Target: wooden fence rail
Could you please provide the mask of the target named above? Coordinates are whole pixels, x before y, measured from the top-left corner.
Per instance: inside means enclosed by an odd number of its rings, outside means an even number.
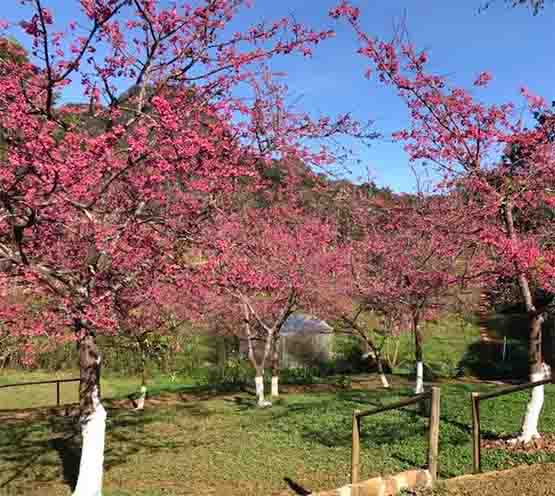
[[[43,381],[30,382],[16,383],[10,384],[0,385],[0,389],[8,388],[13,387],[18,387],[35,385],[52,384],[56,384],[56,405],[60,406],[61,402],[60,401],[60,383],[77,382],[81,380],[78,378],[74,378],[70,379],[63,379]]]
[[[360,457],[360,444],[361,418],[372,415],[392,410],[397,409],[431,399],[431,407],[429,419],[428,446],[428,469],[434,482],[437,479],[438,465],[439,429],[440,409],[440,387],[432,387],[431,390],[415,396],[392,404],[377,408],[363,411],[356,410],[353,412],[352,443],[351,483],[354,484],[359,481]]]
[[[480,410],[479,405],[480,401],[490,399],[539,386],[552,383],[552,378],[544,379],[544,380],[526,383],[499,389],[495,391],[485,393],[471,392],[472,418],[472,429],[473,447],[472,451],[473,461],[473,473],[481,473],[481,441],[480,418]]]

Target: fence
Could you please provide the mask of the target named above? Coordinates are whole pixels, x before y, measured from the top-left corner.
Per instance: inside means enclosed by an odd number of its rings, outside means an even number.
[[[437,479],[438,465],[439,430],[440,410],[440,388],[432,386],[431,390],[407,399],[389,405],[374,409],[363,411],[354,410],[353,414],[352,447],[351,483],[355,485],[359,480],[360,454],[360,444],[361,418],[419,403],[431,399],[431,406],[429,418],[428,441],[428,469],[434,482]]]
[[[480,420],[480,414],[479,403],[481,401],[532,388],[543,385],[552,383],[552,379],[550,378],[539,381],[531,382],[505,388],[499,390],[486,393],[471,392],[472,416],[472,428],[473,448],[472,452],[473,462],[473,473],[481,473],[481,443]]]
[[[63,379],[44,381],[31,382],[17,383],[4,385],[0,385],[0,389],[3,389],[13,387],[20,387],[34,385],[52,384],[56,384],[56,406],[60,406],[61,402],[60,401],[60,383],[78,382],[81,380],[78,378],[74,378],[70,379]]]

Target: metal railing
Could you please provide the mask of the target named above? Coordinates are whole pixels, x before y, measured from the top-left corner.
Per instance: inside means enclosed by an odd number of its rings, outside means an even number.
[[[56,406],[60,406],[61,402],[60,387],[60,383],[78,382],[81,380],[78,378],[73,378],[71,379],[62,379],[43,381],[30,382],[16,383],[0,385],[0,389],[10,388],[11,387],[19,387],[35,385],[52,384],[56,384]]]
[[[531,382],[499,389],[495,391],[483,393],[473,392],[471,393],[472,415],[472,429],[473,447],[472,451],[473,467],[473,473],[481,473],[481,442],[480,419],[480,412],[479,405],[480,401],[490,399],[543,385],[552,383],[552,379],[550,378],[539,381]]]
[[[419,403],[431,399],[431,406],[429,418],[428,441],[428,469],[434,482],[437,479],[438,465],[439,429],[440,409],[440,387],[432,387],[430,390],[410,398],[385,406],[374,409],[363,411],[356,410],[353,412],[352,445],[351,482],[353,485],[359,481],[360,458],[360,444],[361,418]]]

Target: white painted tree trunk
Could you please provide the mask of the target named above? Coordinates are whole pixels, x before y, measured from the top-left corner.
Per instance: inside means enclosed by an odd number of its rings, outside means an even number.
[[[526,443],[541,437],[538,431],[538,425],[540,416],[544,401],[544,385],[533,388],[530,400],[529,401],[523,423],[521,434],[515,441]],[[530,374],[530,381],[533,382],[539,381],[548,378],[550,375],[550,369],[548,365],[544,363],[541,371]]]
[[[423,366],[423,362],[419,361],[416,364],[416,377],[415,394],[420,394],[424,392],[423,375],[424,377],[423,371],[424,367]]]
[[[391,387],[390,386],[388,380],[383,370],[383,365],[381,361],[381,358],[373,351],[368,351],[361,356],[365,359],[369,358],[373,358],[372,359],[377,361],[378,368],[378,372],[382,385],[382,387],[387,388]]]
[[[278,397],[279,395],[279,377],[277,376],[272,376],[271,383],[271,396],[274,397]]]
[[[380,375],[380,379],[383,387],[385,388],[389,388],[390,386],[387,378],[385,374],[386,373],[381,372]]]
[[[82,429],[82,448],[78,479],[73,496],[102,496],[102,490],[103,467],[105,436],[106,418],[107,414],[99,399],[97,386],[92,392],[94,411],[87,418],[83,420]]]
[[[146,399],[147,387],[143,385],[140,390],[140,395],[137,401],[136,411],[137,410],[142,410],[144,409],[145,399]]]
[[[256,376],[255,379],[256,391],[256,395],[258,399],[258,406],[261,407],[266,407],[271,406],[271,402],[264,399],[264,384],[263,377],[261,376]]]

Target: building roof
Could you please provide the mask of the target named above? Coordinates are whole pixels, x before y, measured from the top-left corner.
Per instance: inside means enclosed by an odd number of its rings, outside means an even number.
[[[289,316],[281,330],[280,334],[284,336],[305,335],[330,334],[334,329],[326,322],[314,316],[307,314],[298,313]]]

